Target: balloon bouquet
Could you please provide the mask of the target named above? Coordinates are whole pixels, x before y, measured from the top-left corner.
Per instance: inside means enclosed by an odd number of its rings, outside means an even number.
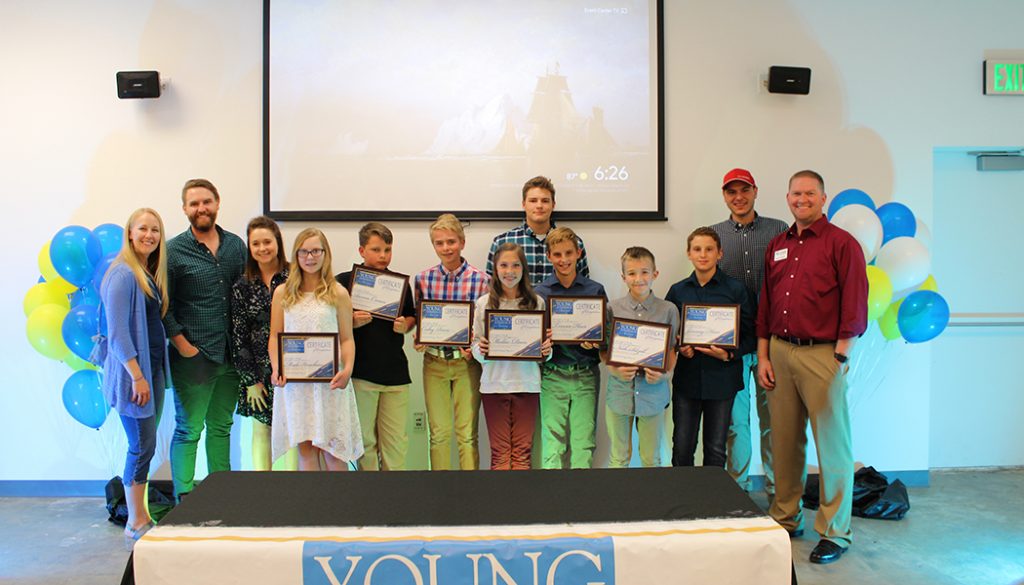
[[[858,189],[849,189],[839,193],[829,205],[828,216],[831,223],[848,231],[860,244],[868,263],[867,276],[869,285],[868,304],[868,321],[877,321],[884,339],[892,341],[901,338],[910,343],[922,343],[935,338],[946,328],[950,315],[948,303],[938,292],[938,286],[931,272],[931,235],[926,225],[916,218],[908,207],[898,202],[887,203],[877,208],[869,195]]]
[[[30,344],[43,356],[66,363],[73,371],[63,386],[62,399],[67,412],[77,421],[91,428],[100,429],[110,411],[101,391],[101,371],[87,360],[95,345],[94,336],[106,333],[106,323],[99,291],[103,277],[122,246],[123,228],[113,224],[103,224],[92,230],[74,225],[63,228],[40,250],[37,260],[42,278],[26,292],[22,307],[27,318],[26,331]]]

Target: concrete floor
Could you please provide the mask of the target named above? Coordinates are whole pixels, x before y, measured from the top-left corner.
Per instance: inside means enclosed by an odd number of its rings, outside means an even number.
[[[1024,585],[1024,469],[1002,470],[932,471],[930,487],[910,489],[911,511],[904,520],[895,522],[854,518],[855,541],[852,548],[839,562],[826,566],[811,565],[806,559],[818,538],[810,531],[792,544],[799,584],[860,585],[864,583],[910,585]],[[0,583],[102,585],[119,582],[128,554],[122,548],[122,529],[107,522],[102,498],[0,498]],[[753,497],[760,506],[767,505],[762,493]],[[806,517],[807,526],[813,526],[813,511]]]

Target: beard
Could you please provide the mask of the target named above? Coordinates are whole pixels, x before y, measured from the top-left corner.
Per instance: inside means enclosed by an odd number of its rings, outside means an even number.
[[[190,224],[196,231],[203,232],[207,232],[213,229],[216,221],[216,214],[197,214],[188,217]]]

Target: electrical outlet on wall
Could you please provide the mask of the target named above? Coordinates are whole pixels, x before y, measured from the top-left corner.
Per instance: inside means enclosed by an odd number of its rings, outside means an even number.
[[[413,430],[421,432],[425,430],[425,412],[412,412]]]

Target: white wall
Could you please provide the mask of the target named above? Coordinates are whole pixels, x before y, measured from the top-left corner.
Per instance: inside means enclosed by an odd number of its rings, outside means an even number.
[[[1019,465],[1024,459],[1024,442],[1020,425],[1020,413],[1024,413],[1024,386],[1012,365],[1024,351],[1024,275],[1009,258],[1024,246],[1024,233],[1021,229],[1021,213],[1012,207],[1024,194],[1024,172],[977,172],[975,157],[968,155],[965,148],[941,148],[934,153],[935,239],[932,250],[937,259],[933,271],[949,302],[962,314],[945,334],[934,342],[932,354],[933,381],[931,407],[930,462],[933,467],[992,466]],[[983,323],[1001,323],[1014,325],[979,325]],[[983,229],[966,229],[962,226],[978,226]]]
[[[261,208],[261,4],[245,1],[208,3],[184,0],[71,2],[17,0],[0,4],[0,81],[2,88],[0,167],[8,225],[0,236],[14,263],[0,297],[0,322],[10,334],[2,362],[9,380],[0,396],[0,426],[4,447],[0,479],[107,479],[123,465],[118,422],[112,416],[100,433],[83,428],[65,415],[59,392],[69,370],[36,354],[25,341],[21,298],[37,278],[36,253],[59,226],[121,221],[138,205],[155,206],[175,234],[187,226],[177,201],[181,182],[196,175],[211,178],[223,193],[220,224],[238,233]],[[574,223],[587,242],[594,277],[621,295],[616,262],[626,245],[643,244],[655,251],[662,274],[657,291],[690,273],[680,244],[692,227],[722,220],[727,214],[719,195],[719,177],[732,166],[750,167],[761,185],[759,208],[764,214],[789,219],[783,200],[787,176],[804,167],[823,172],[830,194],[852,186],[869,191],[879,203],[899,198],[930,224],[933,214],[931,148],[941,145],[1021,145],[1024,100],[981,96],[981,62],[987,50],[1017,46],[1024,6],[1014,0],[984,0],[972,3],[911,1],[901,2],[726,1],[717,3],[665,0],[667,222],[634,224]],[[943,431],[929,427],[933,367],[930,346],[884,345],[869,338],[862,345],[873,366],[851,391],[856,458],[883,470],[920,470],[929,468],[929,437]],[[118,101],[112,75],[118,70],[150,68],[172,79],[167,93],[158,100]],[[395,270],[412,273],[434,262],[422,223],[392,224],[396,237]],[[766,95],[757,82],[770,65],[799,65],[813,68],[811,96]],[[490,237],[507,225],[477,221],[468,228],[467,258],[482,266]],[[326,224],[340,268],[355,258],[355,224]],[[413,434],[413,461],[425,462],[425,434]],[[413,355],[413,410],[423,410],[417,384],[419,359]],[[1020,431],[1007,426],[1002,441],[1022,443]],[[305,226],[287,224],[286,239]],[[518,193],[509,193],[510,208],[517,204]],[[1008,463],[1024,464],[1019,452]]]

